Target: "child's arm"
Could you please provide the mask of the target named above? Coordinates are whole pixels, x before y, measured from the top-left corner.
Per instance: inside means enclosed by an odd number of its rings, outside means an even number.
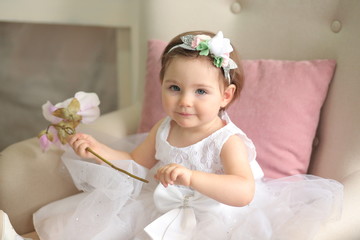
[[[107,160],[124,159],[130,159],[130,157],[129,153],[125,152],[118,151],[109,147],[108,146],[97,141],[96,139],[89,135],[81,133],[77,133],[69,138],[68,142],[78,156],[88,159],[94,159],[98,161],[99,163],[103,161],[101,161],[95,156],[91,153],[86,150],[87,148],[91,148],[93,151]]]
[[[188,186],[207,196],[225,204],[235,206],[244,206],[250,203],[254,195],[255,185],[254,180],[248,159],[246,147],[242,140],[237,136],[232,136],[224,145],[221,152],[221,157],[225,173],[222,175],[190,170],[180,165],[174,164],[168,165],[160,169],[157,173],[155,177],[161,181],[164,186],[171,184],[178,184]]]
[[[69,138],[68,143],[80,157],[90,159],[94,159],[101,163],[103,162],[100,160],[90,152],[86,151],[86,148],[90,148],[96,153],[102,157],[107,160],[126,160],[131,159],[135,161],[139,164],[149,169],[155,165],[157,161],[155,158],[155,143],[156,133],[161,121],[159,121],[151,130],[145,140],[132,152],[125,152],[113,149],[104,144],[100,143],[96,139],[89,135],[80,133],[74,135]]]
[[[149,169],[153,167],[153,166],[159,161],[155,159],[155,152],[156,134],[158,129],[160,125],[163,120],[161,120],[156,124],[155,124],[153,128],[150,130],[149,134],[145,140],[132,152],[131,153],[131,159],[133,159],[139,164]]]

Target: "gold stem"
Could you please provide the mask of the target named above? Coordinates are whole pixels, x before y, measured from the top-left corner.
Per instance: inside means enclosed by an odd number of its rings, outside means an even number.
[[[111,167],[131,177],[140,181],[145,182],[143,183],[148,183],[149,181],[145,179],[141,178],[126,171],[113,165],[113,164],[108,161],[93,151],[91,148],[87,147],[86,150],[87,151],[91,153],[101,160],[107,164]]]

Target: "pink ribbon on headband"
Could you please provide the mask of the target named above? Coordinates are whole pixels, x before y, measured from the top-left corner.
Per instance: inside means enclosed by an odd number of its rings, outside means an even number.
[[[197,223],[195,213],[200,212],[219,211],[221,203],[218,202],[195,191],[184,188],[180,188],[175,186],[170,186],[166,188],[159,184],[155,190],[154,197],[155,204],[157,209],[164,214],[144,228],[145,232],[154,240],[190,240]]]

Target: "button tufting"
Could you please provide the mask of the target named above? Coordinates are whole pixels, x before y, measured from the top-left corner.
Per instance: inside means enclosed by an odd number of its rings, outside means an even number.
[[[338,20],[334,20],[331,25],[331,30],[335,33],[341,32],[340,31],[342,27],[342,23]]]
[[[315,137],[313,141],[313,147],[317,147],[319,145],[320,141],[318,137]]]
[[[235,1],[235,2],[231,4],[231,12],[235,14],[239,14],[241,11],[241,6],[239,2]]]

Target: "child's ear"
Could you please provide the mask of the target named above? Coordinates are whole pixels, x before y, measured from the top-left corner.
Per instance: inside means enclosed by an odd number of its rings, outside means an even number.
[[[225,90],[223,94],[223,98],[221,106],[223,108],[225,108],[231,101],[233,99],[236,88],[237,87],[233,84],[230,84]]]

